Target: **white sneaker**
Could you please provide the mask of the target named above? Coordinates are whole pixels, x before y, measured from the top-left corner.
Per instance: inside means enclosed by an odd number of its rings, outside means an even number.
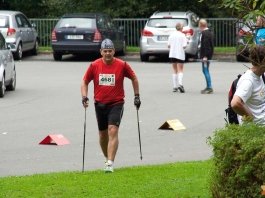
[[[107,163],[106,164],[106,165],[104,169],[105,173],[113,173],[114,171],[113,166]]]
[[[178,92],[178,88],[173,88],[173,92]]]

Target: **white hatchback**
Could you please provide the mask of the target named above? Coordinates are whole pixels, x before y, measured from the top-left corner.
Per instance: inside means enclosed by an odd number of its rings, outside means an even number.
[[[188,40],[188,45],[185,50],[186,56],[196,56],[198,52],[198,48],[200,33],[198,26],[199,17],[194,13],[190,11],[184,12],[175,12],[157,12],[152,15],[148,20],[141,34],[140,43],[140,55],[141,61],[148,61],[150,56],[157,56],[170,53],[167,44],[169,35],[175,31],[176,31],[175,27],[178,22],[182,23],[184,25],[183,32],[186,36]]]

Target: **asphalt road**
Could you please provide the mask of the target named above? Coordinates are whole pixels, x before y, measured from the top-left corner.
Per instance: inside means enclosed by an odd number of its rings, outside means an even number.
[[[243,73],[246,69],[242,63],[230,62],[212,62],[211,66],[214,94],[208,95],[201,95],[199,91],[205,87],[205,82],[201,70],[201,63],[185,63],[184,86],[186,90],[184,94],[172,92],[171,71],[171,65],[166,61],[153,60],[147,63],[140,62],[138,56],[124,57],[137,73],[140,83],[140,90],[142,105],[139,111],[142,146],[143,160],[140,160],[136,111],[133,102],[133,92],[130,80],[125,81],[126,101],[124,114],[119,135],[120,143],[115,162],[115,167],[135,166],[147,164],[157,164],[171,162],[209,159],[212,154],[211,148],[206,143],[207,137],[211,136],[215,130],[224,126],[225,109],[227,105],[227,93],[231,82],[238,73]],[[91,60],[69,57],[60,62],[54,62],[51,55],[39,55],[35,57],[26,57],[21,61],[16,63],[17,73],[17,89],[13,92],[7,92],[5,97],[0,100],[0,157],[0,176],[20,175],[64,171],[81,171],[84,127],[84,110],[81,104],[80,89],[81,79]],[[97,126],[92,101],[91,106],[87,111],[86,151],[85,156],[85,170],[103,169],[104,164],[104,158],[101,152],[98,142]],[[53,145],[39,145],[39,142],[50,134],[61,134],[69,140],[70,144],[61,146]],[[178,119],[185,125],[186,131],[157,130],[164,122],[173,119]],[[92,94],[88,97],[93,101]],[[90,92],[94,91],[91,85]]]

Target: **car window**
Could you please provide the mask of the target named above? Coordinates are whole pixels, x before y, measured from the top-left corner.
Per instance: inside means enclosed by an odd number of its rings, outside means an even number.
[[[107,29],[108,27],[107,22],[105,17],[100,15],[100,16],[97,17],[97,27],[101,29]]]
[[[115,27],[115,26],[110,17],[105,16],[106,26],[108,29],[111,29]]]
[[[197,27],[198,27],[198,21],[199,19],[197,15],[196,14],[192,14],[191,17],[191,22],[192,26]]]
[[[9,28],[9,21],[7,16],[0,16],[0,28]]]
[[[147,26],[151,27],[164,28],[175,28],[176,24],[180,22],[181,23],[185,26],[187,26],[187,19],[171,18],[161,18],[157,19],[153,18],[155,19],[150,19],[147,24]]]
[[[7,16],[0,16],[0,28],[9,28],[9,21]]]
[[[0,34],[0,49],[5,49],[5,40],[1,33]]]
[[[30,23],[29,22],[23,15],[19,14],[20,15],[16,15],[16,18],[15,16],[17,24],[19,28],[26,28],[31,27]]]
[[[58,23],[57,27],[60,28],[68,27],[83,28],[92,28],[94,27],[94,23],[95,19],[93,18],[64,18]]]

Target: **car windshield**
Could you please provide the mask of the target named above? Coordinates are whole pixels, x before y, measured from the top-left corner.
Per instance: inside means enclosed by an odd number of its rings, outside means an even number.
[[[8,28],[9,27],[8,18],[7,16],[0,16],[0,28]]]
[[[63,18],[58,24],[58,28],[93,28],[94,24],[95,23],[93,23],[95,19],[89,18]]]
[[[151,27],[164,28],[175,28],[175,27],[177,23],[181,23],[184,25],[182,26],[187,26],[187,19],[171,18],[160,18],[158,19],[150,19],[147,24],[147,26]]]

